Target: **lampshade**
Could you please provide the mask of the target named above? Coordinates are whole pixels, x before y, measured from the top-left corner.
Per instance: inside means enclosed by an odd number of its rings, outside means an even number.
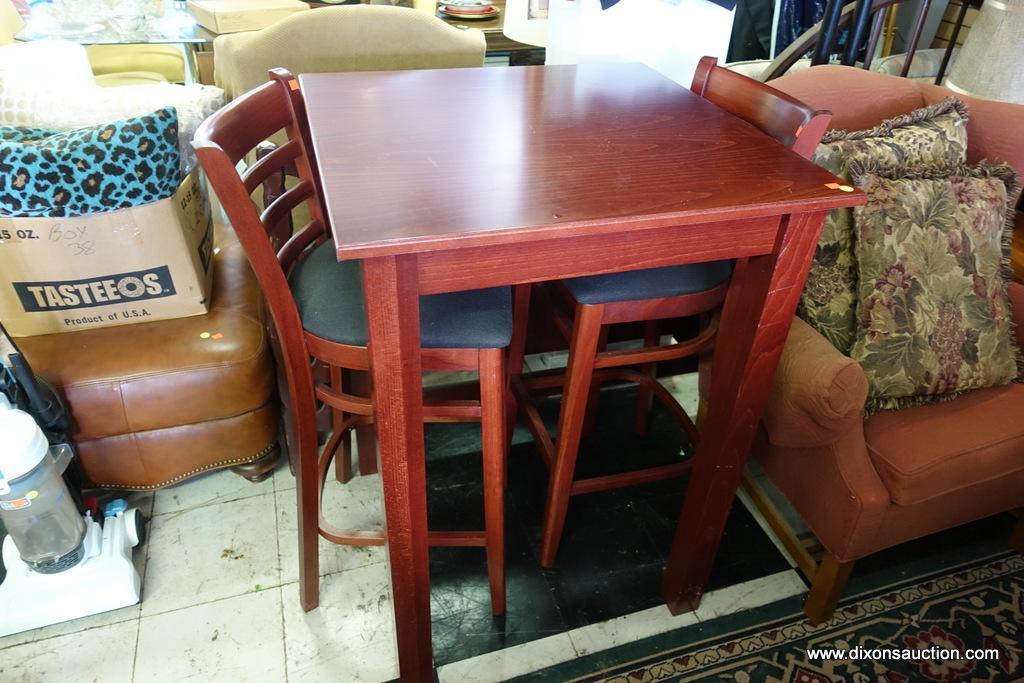
[[[945,85],[955,92],[969,95],[1015,103],[1024,104],[1024,0],[985,0],[979,13],[954,63]]]
[[[548,8],[548,0],[506,0],[504,15],[503,32],[506,37],[520,43],[545,47],[547,42]]]

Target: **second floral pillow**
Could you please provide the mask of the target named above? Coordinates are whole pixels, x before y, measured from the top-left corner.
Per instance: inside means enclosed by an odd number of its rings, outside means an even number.
[[[959,165],[966,162],[968,112],[965,103],[951,96],[934,105],[883,122],[872,129],[858,132],[832,131],[826,135],[813,156],[813,161],[843,179],[850,181],[849,167],[856,162],[914,167]],[[799,314],[845,355],[853,344],[856,327],[855,313],[857,277],[854,249],[853,210],[837,209],[828,213],[801,299]]]

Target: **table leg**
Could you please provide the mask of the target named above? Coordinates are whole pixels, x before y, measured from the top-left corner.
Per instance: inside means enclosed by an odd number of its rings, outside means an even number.
[[[708,412],[663,579],[662,596],[673,613],[693,611],[700,603],[754,436],[792,320],[825,216],[822,212],[783,217],[773,253],[738,262],[723,309],[712,369]]]
[[[384,500],[387,545],[391,576],[401,681],[429,681],[433,678],[424,447],[418,287],[415,256],[389,256],[363,260],[363,279],[369,332],[374,401]]]
[[[201,76],[199,70],[197,52],[198,54],[198,45],[194,43],[187,43],[182,45],[184,60],[184,74],[185,84],[196,84],[201,83]]]

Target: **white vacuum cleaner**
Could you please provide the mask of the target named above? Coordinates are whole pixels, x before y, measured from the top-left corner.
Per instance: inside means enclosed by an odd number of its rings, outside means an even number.
[[[82,514],[76,491],[69,488],[63,475],[74,453],[66,442],[53,446],[32,415],[16,407],[25,390],[38,399],[42,392],[33,377],[17,370],[28,368],[20,358],[16,363],[0,363],[0,436],[0,520],[8,534],[2,543],[2,558],[6,573],[0,586],[0,637],[11,634],[139,603],[141,582],[132,560],[132,549],[144,540],[145,519],[120,498],[105,505],[102,527],[89,511]],[[0,327],[0,347],[8,346],[0,356],[1,361],[11,361],[11,344]],[[55,393],[47,405],[60,406]]]

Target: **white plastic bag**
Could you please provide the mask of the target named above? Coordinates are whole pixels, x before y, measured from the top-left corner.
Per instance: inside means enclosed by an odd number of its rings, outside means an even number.
[[[642,62],[688,88],[697,63],[705,55],[716,56],[723,62],[728,47],[734,12],[706,0],[622,0],[605,11],[598,0],[550,0],[547,42],[547,64],[565,64],[587,62]]]

